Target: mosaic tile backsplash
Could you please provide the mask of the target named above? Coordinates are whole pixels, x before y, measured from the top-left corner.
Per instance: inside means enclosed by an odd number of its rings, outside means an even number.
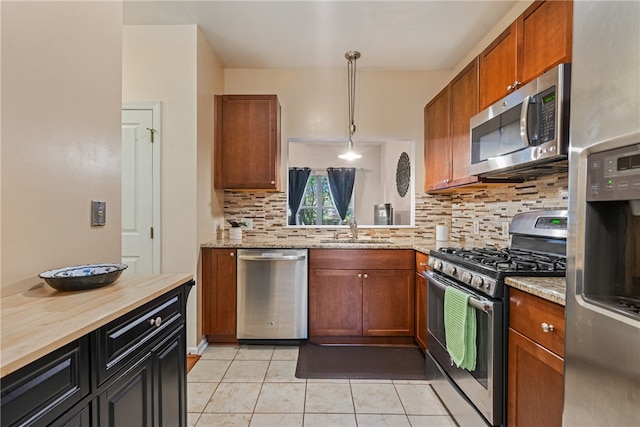
[[[519,184],[501,184],[484,188],[449,194],[434,195],[421,193],[416,194],[415,227],[382,229],[361,227],[359,235],[389,239],[400,238],[411,238],[433,246],[435,239],[435,225],[448,225],[450,230],[450,245],[460,247],[489,246],[503,247],[509,245],[509,236],[503,232],[515,214],[532,210],[549,209],[566,209],[568,205],[568,189],[567,172]],[[345,232],[345,228],[288,227],[286,223],[286,193],[255,192],[236,192],[224,191],[224,212],[225,220],[253,219],[253,230],[244,230],[243,234],[248,238],[271,239],[303,238],[320,240],[329,238],[338,230]],[[477,222],[477,235],[474,231],[474,222]]]

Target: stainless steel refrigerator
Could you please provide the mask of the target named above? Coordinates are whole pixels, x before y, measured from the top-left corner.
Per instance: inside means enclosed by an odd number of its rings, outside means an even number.
[[[574,16],[570,134],[568,263],[567,280],[564,407],[563,426],[640,426],[640,1],[574,1]]]

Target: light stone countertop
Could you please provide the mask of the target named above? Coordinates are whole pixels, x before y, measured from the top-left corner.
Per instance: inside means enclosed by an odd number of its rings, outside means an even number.
[[[228,239],[211,241],[201,244],[201,248],[282,248],[337,249],[413,249],[428,253],[429,249],[436,245],[425,239],[401,238],[371,238],[363,237],[354,242],[349,239],[342,238],[335,240],[328,238],[323,239],[313,238],[274,238],[270,239],[248,238],[244,238],[241,240],[232,240]]]
[[[127,274],[125,271],[115,283],[104,287],[83,291],[59,292],[42,281],[26,291],[0,298],[0,354],[1,378],[65,345],[89,333],[156,298],[192,280],[192,275],[184,274],[143,275]]]
[[[535,295],[552,302],[565,306],[566,294],[566,282],[565,277],[506,277],[504,282],[508,285],[533,295]]]

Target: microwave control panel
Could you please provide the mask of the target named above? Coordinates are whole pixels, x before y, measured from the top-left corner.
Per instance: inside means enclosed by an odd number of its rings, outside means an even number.
[[[640,143],[607,151],[590,154],[588,158],[587,183],[589,187],[587,193],[587,201],[628,200],[640,199]]]

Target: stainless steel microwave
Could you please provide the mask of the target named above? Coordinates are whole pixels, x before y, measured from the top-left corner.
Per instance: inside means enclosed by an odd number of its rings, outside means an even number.
[[[493,179],[532,178],[560,171],[567,171],[567,161],[569,132],[570,64],[560,64],[507,96],[471,118],[470,157],[471,162],[470,169],[471,174]]]

